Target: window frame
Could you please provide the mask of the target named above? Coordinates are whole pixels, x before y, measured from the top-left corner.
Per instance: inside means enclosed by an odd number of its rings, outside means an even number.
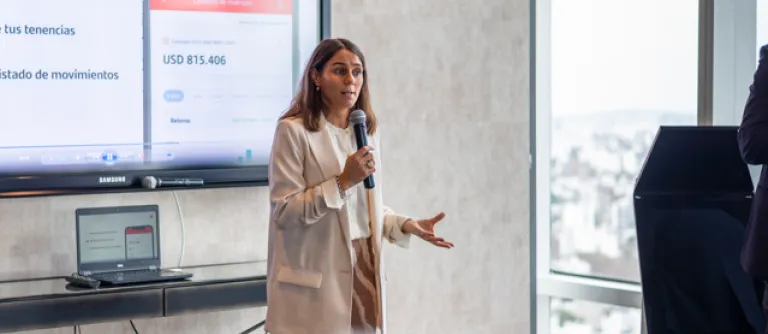
[[[551,240],[550,219],[549,175],[551,108],[551,0],[530,0],[530,138],[531,240],[531,333],[550,334],[550,298],[561,298],[643,309],[641,284],[552,272],[550,266],[550,244]],[[757,21],[756,16],[757,0],[722,1],[708,0],[699,0],[699,34],[697,119],[699,125],[739,125],[756,63],[758,46],[756,42]],[[641,331],[645,333],[644,322]]]

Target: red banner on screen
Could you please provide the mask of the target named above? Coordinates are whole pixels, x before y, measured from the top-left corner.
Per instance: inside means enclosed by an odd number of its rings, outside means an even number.
[[[136,227],[128,227],[125,229],[125,233],[130,235],[131,234],[143,234],[152,233],[152,227],[150,226],[140,226]]]
[[[188,11],[213,12],[228,13],[272,14],[284,14],[288,15],[292,14],[292,0],[150,0],[150,10]]]

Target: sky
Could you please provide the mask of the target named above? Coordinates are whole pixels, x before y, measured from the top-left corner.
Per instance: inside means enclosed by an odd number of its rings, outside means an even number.
[[[768,0],[757,0],[757,45],[760,46],[768,44]]]
[[[552,0],[552,111],[554,117],[599,112],[626,110],[646,110],[696,113],[697,97],[698,49],[698,0]]]
[[[552,84],[552,111],[554,117],[604,112],[649,110],[667,112],[678,112],[695,114],[697,99],[698,35],[698,0],[552,0]],[[757,0],[757,38],[755,50],[756,58],[758,46],[768,44],[768,0]]]

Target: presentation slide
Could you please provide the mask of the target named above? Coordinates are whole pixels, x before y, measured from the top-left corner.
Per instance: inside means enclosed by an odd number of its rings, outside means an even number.
[[[149,225],[128,227],[125,230],[126,259],[132,260],[135,259],[151,259],[154,255],[154,234],[153,227]]]
[[[81,263],[94,263],[151,258],[157,255],[156,245],[157,235],[157,219],[154,214],[142,212],[135,213],[98,214],[90,215],[84,215],[80,217],[79,234],[80,243],[79,247]]]
[[[142,24],[143,6],[140,0],[89,0],[67,1],[37,0],[1,0],[0,5],[0,100],[2,104],[0,128],[0,147],[9,149],[0,150],[0,166],[29,161],[47,165],[82,164],[101,159],[102,153],[115,151],[115,155],[140,154],[143,140],[143,29]]]
[[[266,165],[277,119],[291,105],[296,49],[292,0],[1,0],[0,8],[0,118],[0,173],[73,172]]]
[[[292,9],[290,0],[241,1],[157,0],[150,0],[152,122],[153,157],[164,159],[165,150],[173,150],[176,157],[188,156],[190,152],[196,152],[195,157],[238,158],[266,162],[276,122],[279,116],[288,106],[292,97]],[[263,154],[255,157],[254,152]]]

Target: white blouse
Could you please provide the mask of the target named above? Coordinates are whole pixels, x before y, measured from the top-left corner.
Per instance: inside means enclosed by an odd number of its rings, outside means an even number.
[[[347,200],[343,210],[347,210],[349,225],[350,236],[351,240],[369,237],[371,234],[369,225],[369,221],[366,192],[363,182],[361,182],[346,191]],[[326,128],[332,138],[334,151],[339,162],[340,170],[344,170],[347,157],[357,152],[355,136],[351,128],[341,129],[326,121]]]

